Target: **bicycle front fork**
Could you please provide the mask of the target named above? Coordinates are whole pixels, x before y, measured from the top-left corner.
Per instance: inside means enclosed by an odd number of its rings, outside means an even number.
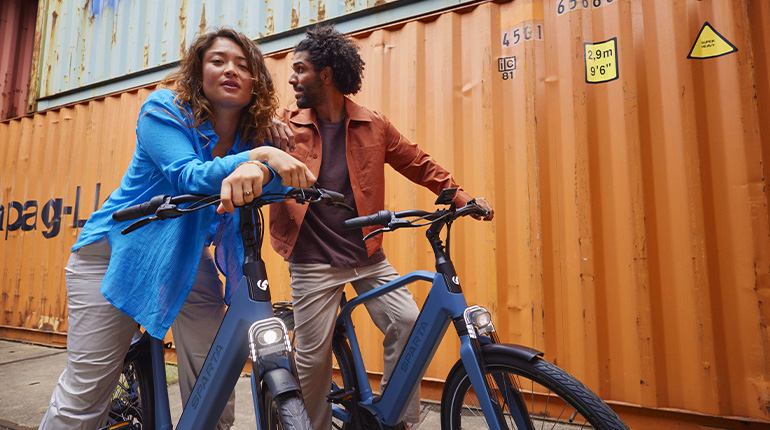
[[[252,324],[248,333],[252,368],[252,391],[254,395],[255,409],[257,416],[257,421],[261,423],[261,427],[265,428],[265,411],[259,406],[263,404],[261,387],[263,380],[274,399],[281,394],[291,391],[301,391],[296,377],[296,370],[294,366],[293,353],[287,327],[280,318],[273,317],[258,321]]]

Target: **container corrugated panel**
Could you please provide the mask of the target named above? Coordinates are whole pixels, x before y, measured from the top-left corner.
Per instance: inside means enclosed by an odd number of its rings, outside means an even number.
[[[0,5],[0,121],[25,114],[30,82],[36,18],[37,12],[37,1],[27,0],[4,0]]]
[[[402,133],[418,143],[453,173],[468,192],[490,199],[498,214],[491,224],[465,219],[454,225],[451,252],[469,302],[489,307],[502,341],[535,347],[615,405],[638,405],[636,417],[668,416],[663,424],[631,426],[637,428],[745,427],[741,420],[761,427],[770,424],[770,339],[767,331],[770,260],[768,193],[762,165],[769,148],[770,80],[770,6],[765,2],[555,1],[486,2],[355,35],[366,63],[365,82],[355,101],[385,113]],[[17,212],[8,210],[1,245],[3,325],[62,331],[66,328],[62,272],[67,250],[77,237],[73,211],[83,220],[116,184],[132,153],[134,121],[147,89],[87,102],[0,124],[0,149],[0,203],[38,201],[36,214],[16,226]],[[385,238],[385,253],[400,272],[433,268],[432,255],[422,231],[398,231]],[[389,171],[386,198],[387,209],[432,208],[435,196]],[[382,370],[379,350],[382,339],[360,310],[355,322],[371,370]],[[459,354],[451,328],[425,378],[442,381]],[[285,106],[293,100],[288,78],[292,56],[284,53],[267,59]],[[289,298],[286,264],[265,245],[274,298]],[[56,206],[46,211],[43,203],[56,197],[72,209],[62,220],[61,231],[49,240],[43,235]],[[427,284],[410,288],[420,303],[426,298]],[[53,173],[44,177],[29,174],[30,170]],[[727,417],[717,424],[702,417]],[[36,229],[22,230],[37,218]]]
[[[12,327],[55,332],[66,332],[67,318],[64,270],[69,252],[84,222],[118,184],[133,152],[135,136],[134,130],[139,108],[149,90],[131,92],[0,123],[0,163],[3,167],[0,173],[0,205],[3,223],[0,227],[0,265],[2,269],[2,314],[0,325]]]
[[[770,310],[767,305],[769,257],[767,194],[763,164],[770,138],[767,127],[768,80],[767,47],[770,10],[767,2],[735,1],[654,2],[593,0],[584,2],[550,1],[545,9],[546,45],[542,106],[537,117],[543,268],[545,350],[597,389],[602,396],[655,407],[691,410],[716,415],[750,417],[770,421],[770,338],[766,326]]]
[[[40,29],[44,40],[41,57],[42,64],[38,98],[43,98],[79,88],[100,83],[173,63],[179,59],[191,40],[210,27],[226,25],[237,29],[255,39],[277,34],[319,21],[360,11],[389,1],[326,1],[322,0],[262,1],[236,0],[220,1],[190,0],[62,0],[47,3],[44,28]]]

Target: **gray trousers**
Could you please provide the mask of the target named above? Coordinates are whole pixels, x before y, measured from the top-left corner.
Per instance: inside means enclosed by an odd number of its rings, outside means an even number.
[[[297,367],[304,399],[309,416],[315,430],[327,430],[332,428],[331,407],[326,398],[330,391],[332,378],[332,339],[334,324],[345,284],[350,282],[359,295],[395,279],[399,276],[393,267],[386,261],[358,269],[346,269],[334,268],[327,264],[289,264],[295,320],[296,356]],[[384,370],[380,392],[385,388],[419,314],[417,306],[410,292],[405,286],[382,297],[369,301],[365,305],[374,323],[384,335]],[[404,419],[412,424],[419,421],[419,388],[409,403]]]
[[[83,247],[71,254],[65,273],[69,314],[67,340],[68,362],[54,389],[49,405],[39,430],[91,430],[106,425],[107,407],[120,375],[124,357],[137,330],[136,322],[109,303],[101,294],[101,282],[109,264],[110,246],[105,239]],[[194,285],[181,311],[172,326],[179,364],[179,381],[183,405],[187,401],[226,310],[223,298],[225,292],[209,249],[204,249]],[[234,421],[234,398],[232,395],[216,429],[228,429]]]

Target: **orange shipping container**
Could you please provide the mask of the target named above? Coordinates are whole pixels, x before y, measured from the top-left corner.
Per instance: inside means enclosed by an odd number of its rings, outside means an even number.
[[[363,88],[356,101],[385,113],[407,137],[417,142],[451,171],[471,194],[488,197],[498,213],[493,223],[458,222],[453,237],[453,257],[470,301],[490,308],[503,341],[536,347],[619,409],[633,428],[765,427],[770,425],[770,335],[767,328],[770,297],[770,224],[763,161],[770,147],[770,3],[763,1],[518,0],[509,2],[483,2],[355,34],[367,66]],[[80,224],[116,185],[132,153],[138,107],[151,89],[144,88],[0,123],[0,203],[4,209],[0,255],[3,294],[0,336],[24,338],[67,332],[62,267]],[[431,253],[421,232],[398,232],[385,239],[385,253],[400,272],[432,267]],[[395,174],[387,176],[388,209],[429,208],[435,197]],[[458,356],[456,342],[448,336],[427,373],[426,381],[441,381]],[[292,55],[279,52],[268,59],[284,105],[293,99],[287,80]],[[381,335],[358,314],[366,359],[378,371]],[[273,252],[265,252],[275,296],[289,297],[285,263]],[[426,286],[411,288],[419,302],[425,299]]]

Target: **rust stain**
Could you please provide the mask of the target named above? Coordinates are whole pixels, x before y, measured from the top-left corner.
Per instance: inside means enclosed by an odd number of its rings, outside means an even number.
[[[117,30],[118,20],[113,20],[113,25],[111,33],[111,48],[112,46],[113,48],[116,43],[117,36]]]
[[[87,63],[87,55],[90,51],[86,47],[88,42],[85,36],[79,34],[81,41],[81,58],[78,76],[77,79],[78,85],[81,85],[85,74],[85,66]]]
[[[291,19],[290,28],[295,29],[293,28],[297,28],[299,25],[299,15],[296,8],[293,7],[292,10],[291,15]]]
[[[50,90],[50,83],[51,85],[50,79],[52,68],[51,64],[48,64],[46,70],[45,89],[45,93],[48,94]]]
[[[26,112],[32,112],[36,106],[35,102],[39,89],[40,74],[37,72],[41,70],[40,63],[40,48],[42,45],[44,26],[45,13],[42,14],[41,3],[38,8],[37,18],[35,22],[35,27],[33,44],[32,65],[32,71],[29,86],[29,91],[27,97],[27,107]]]
[[[274,34],[274,11],[272,8],[268,8],[266,11],[265,29],[266,29],[267,34],[261,36],[271,35]]]
[[[379,6],[384,4],[388,2],[385,0],[376,0],[373,6]]]
[[[345,0],[345,11],[347,12],[351,12],[355,10],[356,10],[355,1],[356,0]]]
[[[44,315],[40,317],[36,328],[41,330],[57,332],[59,328],[61,322],[59,317],[53,316]]]
[[[203,5],[202,3],[202,8],[200,21],[199,28],[199,34],[201,35],[205,33],[206,29],[205,7],[205,2]]]
[[[323,1],[319,1],[318,10],[318,18],[317,18],[319,22],[324,20],[325,18],[326,20],[325,2]]]
[[[143,54],[144,58],[144,62],[143,64],[145,68],[147,68],[149,64],[149,45],[147,44],[144,45],[144,50]]]
[[[186,0],[184,0],[180,9],[179,14],[180,36],[180,57],[182,57],[186,50],[186,26],[187,20],[185,12],[186,6]]]
[[[84,18],[88,20],[92,26],[93,26],[95,18],[94,14],[89,13],[91,0],[87,0],[85,4],[82,8],[82,13]]]

